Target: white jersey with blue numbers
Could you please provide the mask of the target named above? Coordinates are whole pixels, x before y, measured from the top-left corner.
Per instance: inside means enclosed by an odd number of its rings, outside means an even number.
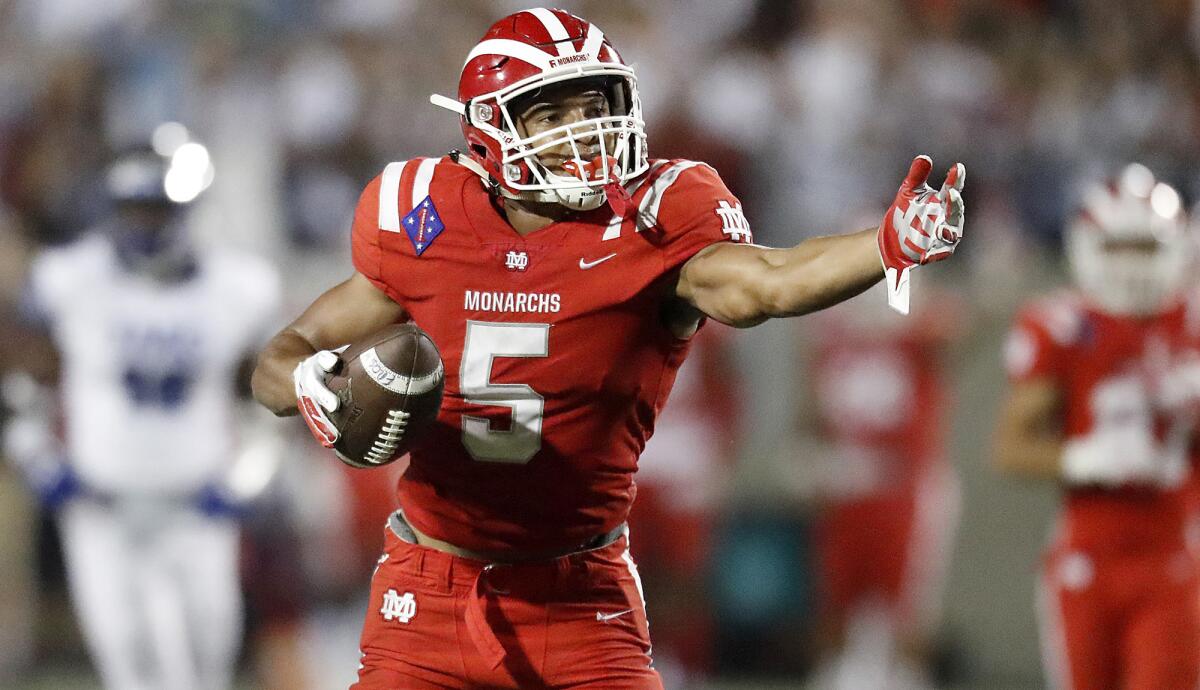
[[[122,269],[108,240],[94,235],[68,247],[43,253],[30,269],[33,305],[46,319],[61,358],[61,391],[69,459],[87,487],[102,494],[187,494],[216,479],[230,465],[236,426],[235,381],[239,364],[277,327],[276,313],[280,294],[277,273],[265,263],[247,256],[219,253],[201,255],[196,274],[187,281],[165,285]]]

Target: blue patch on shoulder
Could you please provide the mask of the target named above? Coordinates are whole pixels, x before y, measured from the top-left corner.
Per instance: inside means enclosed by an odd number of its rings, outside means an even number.
[[[429,195],[424,200],[408,213],[402,220],[402,224],[419,257],[441,233],[445,228]]]

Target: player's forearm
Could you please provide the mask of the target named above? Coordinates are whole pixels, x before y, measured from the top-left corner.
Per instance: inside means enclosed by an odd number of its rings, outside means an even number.
[[[297,414],[295,388],[293,380],[293,372],[299,362],[315,353],[317,349],[298,333],[290,329],[285,329],[270,341],[259,356],[251,380],[253,395],[257,401],[278,416]]]
[[[818,237],[807,240],[791,248],[764,253],[762,258],[765,265],[753,288],[752,313],[749,320],[760,322],[765,319],[798,316],[823,309],[857,295],[881,279],[883,274],[876,243],[876,231],[872,229],[846,235]]]
[[[862,292],[884,276],[877,248],[875,229],[851,234],[813,238],[787,249],[773,249],[749,245],[718,244],[706,249],[684,265],[675,293],[711,318],[736,327],[750,327],[771,318],[797,316],[828,307]]]
[[[1062,441],[1055,437],[1041,435],[1017,441],[998,441],[993,451],[993,464],[1000,472],[1013,478],[1042,481],[1047,480],[1057,481],[1062,477]]]

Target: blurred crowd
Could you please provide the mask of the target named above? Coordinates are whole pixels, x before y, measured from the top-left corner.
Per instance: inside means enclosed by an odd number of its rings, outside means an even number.
[[[744,204],[758,242],[775,246],[873,225],[914,153],[930,153],[938,171],[958,160],[969,170],[966,260],[919,277],[914,291],[953,286],[956,295],[929,308],[960,327],[936,347],[947,391],[966,391],[954,415],[987,417],[996,396],[979,392],[1001,381],[998,338],[1015,304],[1039,286],[1059,281],[1060,237],[1081,186],[1139,160],[1193,201],[1200,193],[1200,3],[1184,0],[1120,3],[1103,0],[577,0],[560,5],[601,26],[638,74],[652,156],[698,158],[714,165]],[[0,0],[0,341],[17,338],[27,262],[40,248],[72,241],[107,213],[101,174],[115,152],[144,142],[162,121],[182,122],[209,147],[216,173],[195,214],[198,242],[255,252],[281,269],[285,316],[349,273],[349,222],[360,188],[388,162],[460,147],[459,125],[427,102],[430,93],[454,95],[462,59],[492,20],[527,4],[508,0]],[[721,381],[694,384],[729,403],[715,419],[680,411],[678,423],[715,431],[703,469],[659,457],[697,454],[688,445],[655,447],[646,481],[644,562],[656,648],[675,679],[765,673],[795,678],[819,665],[823,631],[808,622],[818,591],[811,497],[817,478],[809,423],[832,390],[812,383],[823,329],[806,320],[745,333],[720,332],[704,370],[725,372]],[[387,479],[344,470],[289,421],[283,468],[264,495],[247,562],[298,559],[304,577],[296,592],[279,594],[284,580],[248,582],[249,608],[304,619],[301,644],[323,645],[338,671],[310,687],[328,687],[352,677],[362,592],[389,502]],[[4,678],[81,660],[66,610],[52,527],[9,478],[0,488],[5,592],[0,593],[0,685]],[[934,629],[923,643],[949,676],[1035,684],[1021,620],[998,613],[990,634]],[[1041,530],[1038,497],[1016,496],[1032,518],[1014,522],[1025,536],[991,543],[986,511],[1001,511],[980,472],[981,450],[968,420],[934,454],[962,471],[965,515],[959,544],[985,568]],[[964,574],[948,596],[963,603],[950,623],[1020,602],[1023,592],[988,597],[977,574]],[[253,666],[292,653],[268,641]],[[736,569],[723,546],[749,551]],[[944,521],[953,522],[955,500],[948,495]]]

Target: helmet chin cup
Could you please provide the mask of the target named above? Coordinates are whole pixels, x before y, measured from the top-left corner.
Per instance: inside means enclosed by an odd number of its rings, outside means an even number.
[[[593,187],[579,186],[548,190],[553,197],[555,202],[574,211],[589,211],[598,208],[606,202],[606,193],[603,187]],[[556,178],[563,181],[569,180],[569,178],[548,174],[547,177],[551,179]]]

